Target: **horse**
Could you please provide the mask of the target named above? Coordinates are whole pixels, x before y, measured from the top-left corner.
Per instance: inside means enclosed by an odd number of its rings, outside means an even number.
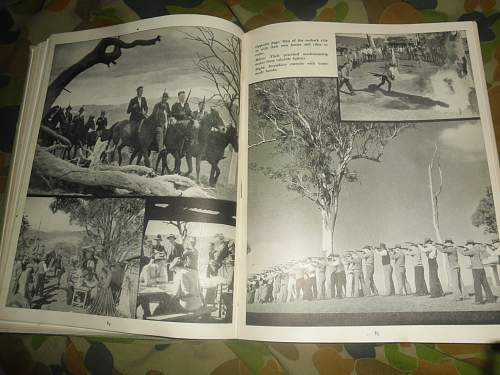
[[[128,119],[117,122],[110,127],[111,135],[106,148],[113,142],[113,149],[111,152],[111,161],[113,161],[115,152],[118,151],[118,162],[120,166],[122,162],[121,150],[126,146],[130,147],[133,151],[130,157],[129,163],[130,165],[137,155],[137,164],[139,164],[143,156],[146,167],[150,167],[149,152],[154,142],[156,124],[151,116],[142,120],[141,123],[132,122]]]
[[[41,121],[42,126],[44,126],[56,132],[64,126],[66,119],[63,108],[57,105],[49,109],[49,110]],[[49,135],[44,132],[40,132],[39,138],[41,145],[47,147],[53,145],[56,141]]]
[[[83,117],[76,117],[70,125],[63,127],[62,131],[64,136],[70,140],[71,146],[63,152],[63,160],[66,154],[69,158],[73,159],[76,157],[78,149],[83,149],[86,144],[88,131],[88,127],[89,123],[85,123]],[[73,155],[71,158],[71,150],[73,150]]]
[[[205,159],[211,166],[209,184],[212,188],[216,186],[220,173],[220,169],[217,164],[225,157],[224,154],[226,148],[230,143],[236,153],[238,150],[238,138],[236,126],[230,125],[223,131],[212,131],[208,134],[205,152]],[[201,153],[197,158],[197,166],[199,163],[198,158],[201,162],[202,156]],[[197,167],[197,178],[199,178],[199,170]]]
[[[164,142],[165,149],[159,153],[156,163],[155,170],[158,170],[158,166],[160,161],[162,162],[162,166],[161,175],[165,174],[165,169],[168,173],[181,174],[181,170],[180,170],[182,158],[190,154],[190,146],[191,148],[193,130],[199,127],[198,121],[193,119],[185,121],[179,121],[168,126],[165,133]],[[168,166],[167,157],[170,153],[175,159],[173,172]],[[183,175],[189,175],[192,171],[192,163],[191,158],[185,157],[188,164],[188,171]]]

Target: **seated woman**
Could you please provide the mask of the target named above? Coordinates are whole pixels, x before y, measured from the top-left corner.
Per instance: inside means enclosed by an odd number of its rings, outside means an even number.
[[[97,289],[98,281],[96,276],[94,272],[90,269],[88,269],[86,274],[83,278],[82,285],[89,290],[90,298],[90,299],[91,304],[94,300],[97,294]]]
[[[106,268],[102,268],[101,273],[98,277],[97,293],[93,302],[90,306],[88,310],[89,313],[95,315],[114,316],[118,316],[116,309],[115,302],[111,290],[110,286],[111,280],[112,275],[110,270]]]

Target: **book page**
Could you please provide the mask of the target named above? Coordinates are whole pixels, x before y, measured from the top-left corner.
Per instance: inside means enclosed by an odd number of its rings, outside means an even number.
[[[231,23],[213,17],[195,16],[169,16],[100,29],[55,35],[39,51],[43,56],[31,70],[37,70],[37,96],[24,100],[29,113],[20,125],[8,191],[7,211],[2,240],[2,282],[0,320],[36,323],[141,334],[193,338],[231,338],[235,336],[233,293],[235,253],[241,43],[242,31]]]
[[[258,340],[332,342],[360,341],[487,342],[497,340],[500,317],[500,288],[498,227],[500,175],[477,33],[474,23],[458,23],[415,25],[368,25],[291,23],[266,27],[244,35],[248,46],[247,87],[242,100],[246,100],[247,149],[241,151],[241,160],[248,164],[243,188],[247,254],[239,265],[247,287],[239,289],[238,300],[246,306],[238,311],[238,337]],[[305,63],[301,67],[282,61],[287,57]]]

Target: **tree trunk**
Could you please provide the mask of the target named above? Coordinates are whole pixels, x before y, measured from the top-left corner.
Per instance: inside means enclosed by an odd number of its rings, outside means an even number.
[[[439,220],[439,214],[438,199],[440,194],[442,190],[442,172],[439,161],[438,147],[436,143],[434,152],[431,161],[428,166],[428,174],[429,184],[431,203],[433,224],[435,232],[435,235],[437,242],[442,243],[442,239],[440,231]],[[448,261],[446,254],[439,252],[438,255],[438,259],[445,268],[445,273],[444,271],[445,278],[443,281],[443,289],[446,291],[451,291],[450,283],[449,281],[451,277],[450,272]],[[434,191],[434,187],[432,173],[436,157],[438,158],[437,164],[437,168],[439,173],[439,188],[437,192]]]
[[[98,187],[123,190],[143,195],[166,196],[184,196],[209,198],[211,196],[207,192],[196,186],[194,182],[187,178],[182,176],[159,176],[152,178],[142,176],[135,174],[135,167],[131,173],[124,172],[127,168],[116,170],[104,170],[84,168],[75,165],[59,158],[49,153],[41,147],[37,147],[33,164],[33,172],[46,178],[50,178],[85,187]]]
[[[322,250],[325,256],[327,256],[334,253],[334,233],[336,221],[338,210],[338,197],[333,197],[333,203],[330,208],[321,210],[322,216]]]

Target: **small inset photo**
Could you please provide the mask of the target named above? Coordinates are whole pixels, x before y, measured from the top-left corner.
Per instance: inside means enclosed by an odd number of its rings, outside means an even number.
[[[337,34],[336,41],[341,119],[345,121],[415,121],[474,118],[479,116],[477,101],[465,30],[452,32],[399,34]]]
[[[141,231],[144,218],[144,200],[139,198],[111,198],[105,199],[60,197],[53,198],[29,197],[26,202],[11,277],[7,306],[21,308],[128,318],[135,318],[135,311],[141,249]]]
[[[156,198],[147,201],[144,242],[141,262],[137,303],[137,319],[199,323],[230,323],[232,319],[235,251],[235,221],[236,205],[231,201],[212,201],[207,199],[169,198]]]

